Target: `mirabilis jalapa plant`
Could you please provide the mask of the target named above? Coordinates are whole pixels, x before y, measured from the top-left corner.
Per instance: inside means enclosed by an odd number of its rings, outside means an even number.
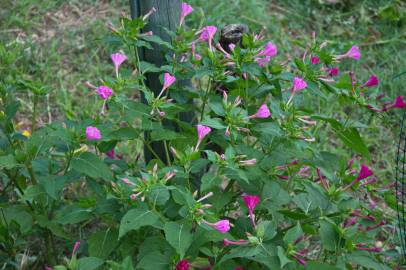
[[[143,29],[156,9],[137,19],[121,18],[120,28],[110,25],[118,52],[111,55],[114,76],[103,78],[98,86],[86,82],[100,108],[91,118],[78,122],[54,123],[21,137],[12,125],[13,109],[2,113],[2,131],[8,139],[0,158],[10,190],[19,190],[9,197],[9,204],[4,211],[4,220],[12,224],[4,229],[9,236],[43,235],[41,251],[36,249],[39,259],[42,255],[47,269],[143,269],[147,270],[174,269],[178,270],[201,269],[397,269],[400,253],[396,245],[392,209],[396,207],[391,200],[392,187],[383,185],[374,175],[369,151],[356,128],[329,115],[318,104],[327,104],[338,99],[346,106],[355,106],[373,114],[406,107],[403,96],[387,102],[373,88],[380,84],[375,74],[364,82],[358,82],[353,71],[338,70],[342,61],[355,61],[361,58],[360,48],[353,46],[345,53],[336,55],[328,51],[327,43],[318,43],[314,33],[311,44],[306,44],[303,56],[287,62],[278,53],[277,44],[266,39],[263,33],[244,35],[241,42],[224,48],[216,41],[217,26],[206,26],[198,30],[186,28],[185,19],[194,9],[183,2],[179,26],[171,43],[163,41],[151,32],[143,33]],[[322,124],[329,124],[338,139],[358,156],[349,160],[329,149],[320,149],[319,131]],[[157,67],[140,59],[140,50],[151,49],[154,43],[167,48],[167,65]],[[130,141],[141,141],[154,158],[145,164],[138,153],[125,154]],[[150,72],[162,74],[162,90],[156,94],[145,85],[145,75]],[[74,244],[73,252],[63,261],[63,248],[54,248],[61,242]],[[166,154],[165,160],[153,151],[152,142],[162,141]],[[194,112],[193,122],[182,121],[179,117],[180,112]],[[13,104],[13,98],[10,92],[2,91],[2,103]],[[84,195],[76,194],[74,188],[80,182],[87,187]],[[6,238],[4,247],[12,249],[15,244],[11,238]],[[145,102],[133,98],[135,91],[143,95]],[[192,80],[193,87],[182,82]]]

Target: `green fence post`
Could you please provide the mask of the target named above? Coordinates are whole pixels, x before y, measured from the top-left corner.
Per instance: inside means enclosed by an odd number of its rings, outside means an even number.
[[[135,18],[145,14],[154,7],[158,10],[150,17],[148,24],[144,30],[146,32],[151,31],[165,41],[170,41],[170,36],[163,30],[166,28],[170,30],[175,31],[179,23],[180,8],[181,2],[180,0],[130,0],[131,16]],[[153,50],[149,50],[145,49],[141,51],[140,58],[144,61],[151,63],[159,67],[165,63],[164,54],[164,48],[156,44],[153,44]],[[146,76],[146,85],[156,94],[158,94],[162,88],[162,86],[159,80],[159,74],[155,73],[148,73]],[[151,145],[152,148],[162,160],[168,163],[166,157],[164,145],[162,142],[153,142]],[[148,149],[144,148],[145,157],[145,161],[149,162],[153,157],[151,153]],[[147,139],[151,134],[147,133],[145,135]]]

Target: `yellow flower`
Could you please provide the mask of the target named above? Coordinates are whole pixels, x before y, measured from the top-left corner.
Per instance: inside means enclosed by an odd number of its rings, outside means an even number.
[[[24,130],[22,133],[23,136],[27,137],[27,138],[31,136],[31,134],[28,130]]]

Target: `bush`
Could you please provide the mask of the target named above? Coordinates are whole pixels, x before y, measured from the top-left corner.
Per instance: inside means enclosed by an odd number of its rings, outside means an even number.
[[[390,269],[397,267],[400,250],[395,243],[394,222],[395,196],[381,196],[375,192],[377,180],[370,165],[371,155],[357,128],[360,123],[338,121],[324,109],[331,102],[339,102],[344,107],[358,107],[361,112],[376,114],[406,106],[402,96],[393,101],[381,101],[381,97],[369,93],[368,89],[379,84],[378,78],[374,74],[363,83],[357,82],[353,73],[337,69],[342,61],[355,61],[362,56],[355,44],[345,54],[336,54],[314,37],[311,44],[304,44],[304,55],[291,61],[277,54],[277,46],[264,38],[263,34],[244,34],[238,44],[216,43],[216,26],[207,26],[199,30],[186,28],[183,19],[176,33],[168,31],[173,41],[169,43],[150,33],[141,33],[154,9],[148,15],[132,20],[122,17],[120,27],[110,26],[113,35],[108,39],[122,51],[110,55],[115,68],[112,76],[107,75],[97,86],[86,82],[94,97],[87,97],[96,109],[92,118],[50,123],[37,129],[37,106],[48,90],[40,84],[21,79],[17,69],[1,68],[1,146],[0,155],[2,203],[0,225],[1,248],[0,255],[5,267],[20,265],[36,270],[47,264],[47,269],[152,269]],[[16,124],[20,103],[15,93],[20,89],[28,89],[32,100],[31,131],[21,132]],[[324,122],[331,127],[331,135],[357,155],[350,160],[332,150],[320,148],[319,135]],[[140,59],[140,52],[158,45],[166,49],[167,64],[159,67]],[[2,67],[11,66],[21,55],[4,45],[0,50]],[[145,82],[145,77],[159,74],[163,87],[157,92],[152,91]],[[184,16],[191,11],[189,6],[183,5]]]

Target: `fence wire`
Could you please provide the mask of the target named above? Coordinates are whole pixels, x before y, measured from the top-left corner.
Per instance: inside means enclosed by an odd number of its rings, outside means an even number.
[[[406,111],[405,111],[401,122],[400,129],[400,133],[397,152],[396,167],[396,192],[397,206],[399,229],[399,234],[403,255],[406,257],[406,202]]]

